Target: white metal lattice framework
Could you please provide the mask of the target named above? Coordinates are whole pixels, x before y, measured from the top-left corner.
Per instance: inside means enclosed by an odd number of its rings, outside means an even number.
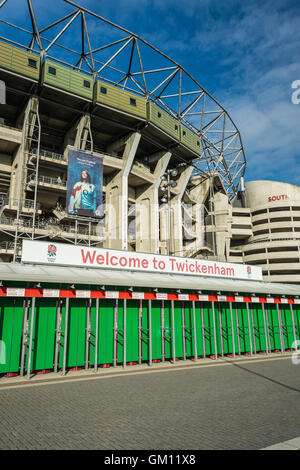
[[[240,177],[244,175],[246,162],[240,133],[227,112],[182,66],[142,38],[120,26],[77,4],[70,0],[55,0],[59,11],[60,4],[66,8],[70,8],[70,12],[47,25],[41,26],[39,16],[43,19],[47,4],[43,2],[35,13],[31,0],[27,0],[28,16],[24,21],[28,27],[13,24],[5,19],[5,11],[11,1],[2,0],[0,7],[2,15],[0,21],[8,34],[0,38],[40,54],[42,58],[46,57],[78,70],[84,71],[94,77],[145,97],[154,102],[185,126],[201,137],[201,156],[193,162],[201,173],[212,175],[218,173],[230,199],[235,196],[240,182]],[[9,31],[13,28],[14,34],[13,40]],[[16,30],[18,39],[16,42]]]

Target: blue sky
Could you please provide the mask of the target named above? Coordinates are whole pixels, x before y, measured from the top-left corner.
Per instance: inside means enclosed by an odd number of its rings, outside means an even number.
[[[225,107],[239,129],[243,140],[247,162],[246,180],[265,179],[289,182],[300,186],[300,106],[292,103],[292,82],[300,79],[300,2],[291,0],[247,0],[171,0],[80,0],[81,5],[136,33],[164,52],[180,64]],[[42,0],[32,0],[36,9],[43,4],[39,20],[42,25],[73,9],[61,0],[53,0],[47,3]],[[18,24],[24,23],[25,0],[8,0],[0,16]],[[110,42],[109,31],[104,29],[99,34],[107,35],[107,42]]]

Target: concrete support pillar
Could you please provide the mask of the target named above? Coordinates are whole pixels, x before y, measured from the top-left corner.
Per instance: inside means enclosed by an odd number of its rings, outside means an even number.
[[[106,149],[108,153],[114,152],[124,148],[122,158],[122,169],[116,172],[106,184],[106,203],[105,234],[106,238],[104,244],[105,248],[128,250],[128,178],[138,146],[141,136],[137,131],[114,143]]]
[[[194,229],[195,231],[196,239],[194,242],[195,251],[196,251],[205,246],[205,208],[204,204],[208,194],[209,190],[209,179],[203,181],[199,178],[195,178],[194,185],[190,191],[191,196],[196,202],[193,208],[193,215],[195,219]]]
[[[168,227],[168,223],[169,211],[168,204],[163,204],[160,208],[159,212],[160,222],[160,243],[161,247],[160,251],[162,255],[163,254],[167,255],[168,253],[168,234],[169,230]]]
[[[204,204],[198,203],[197,202],[195,209],[195,225],[196,241],[197,247],[201,247],[205,245],[205,228],[204,221],[205,211]]]
[[[199,177],[192,177],[190,181],[192,183],[189,189],[188,202],[191,206],[187,205],[187,211],[193,216],[193,221],[190,220],[188,216],[185,220],[186,211],[183,212],[184,218],[183,222],[185,226],[187,225],[189,229],[188,232],[193,234],[196,238],[189,240],[187,240],[183,251],[184,255],[188,257],[193,256],[200,252],[207,244],[205,241],[205,209],[204,204],[209,192],[209,179],[204,180]]]
[[[176,196],[171,199],[171,254],[175,256],[183,256],[183,231],[182,204],[182,198],[187,185],[192,173],[193,169],[191,166],[187,166],[181,174],[177,182],[176,192]]]
[[[154,184],[146,184],[136,190],[136,251],[141,252],[159,253],[159,210],[158,191],[162,177],[165,172],[172,154],[169,152],[160,152],[151,156],[150,159],[157,161],[153,176],[154,176]]]
[[[93,151],[93,143],[91,131],[91,118],[89,114],[84,114],[86,115],[81,116],[74,126],[67,132],[64,139],[65,155],[67,157],[68,150],[68,146],[71,146],[79,150],[88,150]]]
[[[229,203],[227,195],[219,192],[213,196],[214,205],[215,227],[216,234],[216,238],[217,256],[220,261],[226,261],[229,255],[231,235],[231,230],[232,208]]]

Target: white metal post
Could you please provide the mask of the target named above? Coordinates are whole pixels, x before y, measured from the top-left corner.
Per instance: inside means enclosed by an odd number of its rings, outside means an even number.
[[[27,371],[27,379],[30,379],[31,371],[32,350],[33,336],[33,330],[35,314],[35,297],[32,298],[31,315],[31,324],[30,331],[29,350],[28,358]]]
[[[96,309],[95,316],[96,314],[95,331],[95,349],[94,368],[94,372],[97,372],[98,368],[98,351],[99,333],[99,317],[100,313],[99,304],[99,298],[97,298],[96,301]]]
[[[196,320],[195,305],[195,301],[192,301],[193,319],[193,329],[194,333],[193,337],[194,345],[194,359],[196,362],[198,358],[197,343],[197,329]]]
[[[64,343],[63,360],[63,364],[62,375],[64,376],[66,373],[66,360],[67,356],[68,338],[68,326],[69,306],[69,298],[66,298],[65,315],[65,319],[64,338]]]

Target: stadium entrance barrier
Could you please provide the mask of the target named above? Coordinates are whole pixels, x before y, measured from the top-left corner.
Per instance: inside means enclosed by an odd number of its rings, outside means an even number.
[[[300,338],[300,299],[293,298],[257,297],[208,294],[204,295],[113,290],[51,289],[23,288],[0,288],[0,339],[3,346],[0,364],[0,374],[7,376],[21,374],[30,378],[32,374],[52,371],[66,374],[68,370],[82,369],[98,371],[99,367],[126,366],[136,364],[170,361],[174,363],[179,360],[208,358],[231,357],[261,353],[284,352],[292,349]]]

